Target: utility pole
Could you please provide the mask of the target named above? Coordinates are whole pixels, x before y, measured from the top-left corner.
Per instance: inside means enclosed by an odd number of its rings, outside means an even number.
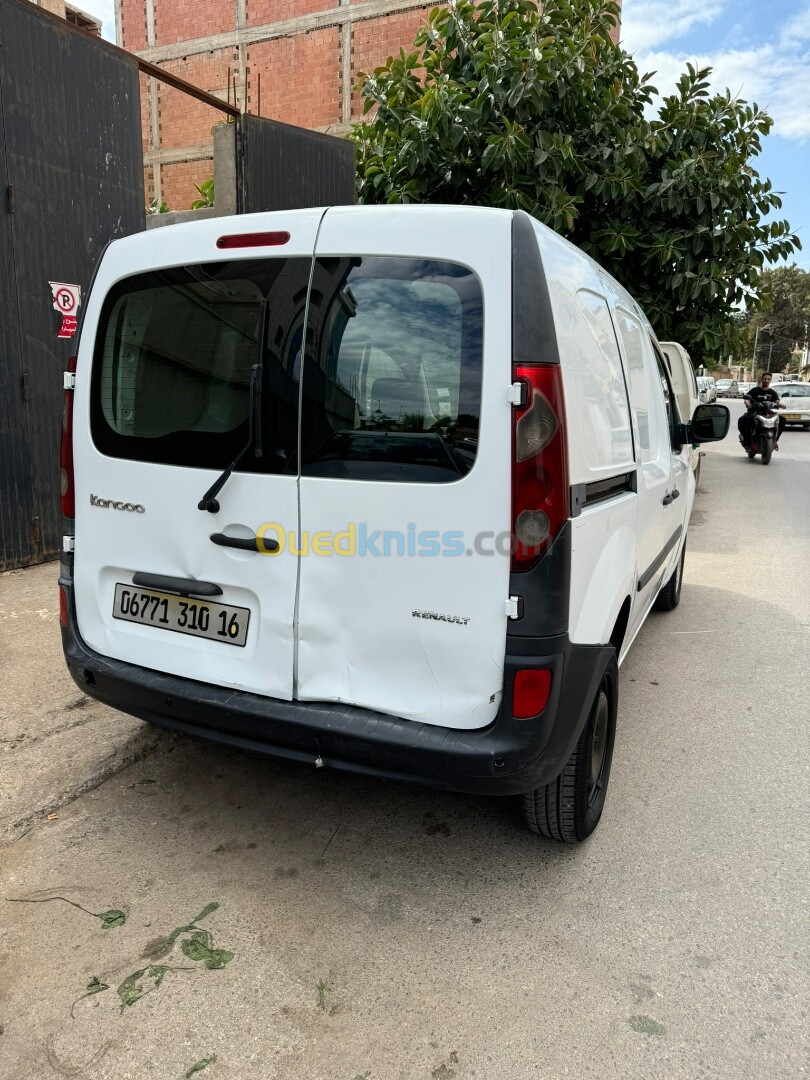
[[[755,334],[755,338],[752,361],[752,377],[755,377],[756,368],[757,360],[758,338],[759,333],[760,329],[759,325],[757,325]]]
[[[769,355],[769,365],[768,370],[770,370],[770,358],[773,347],[773,337],[771,324],[763,324],[765,325],[756,327],[754,347],[752,361],[752,378],[756,379],[756,374],[758,358],[758,338],[760,331],[768,331],[771,335],[771,341]]]

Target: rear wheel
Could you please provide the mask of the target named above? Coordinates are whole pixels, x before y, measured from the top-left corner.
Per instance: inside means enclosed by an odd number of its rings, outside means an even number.
[[[748,448],[746,452],[747,452],[748,458],[753,460],[755,458],[756,454],[756,450],[754,449]]]
[[[685,541],[680,558],[669,580],[659,593],[654,604],[655,611],[671,611],[680,603],[685,553]]]
[[[773,439],[766,439],[764,442],[761,455],[761,460],[763,465],[769,464],[772,456],[773,448]]]
[[[595,829],[601,816],[607,792],[615,736],[618,688],[618,667],[614,656],[603,676],[587,721],[573,753],[560,776],[550,783],[522,796],[522,804],[525,821],[531,831],[544,837],[567,843],[575,843],[586,839]]]

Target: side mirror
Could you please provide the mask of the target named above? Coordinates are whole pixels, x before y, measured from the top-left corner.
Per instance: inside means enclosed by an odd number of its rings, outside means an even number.
[[[700,404],[694,411],[690,425],[690,438],[693,443],[703,443],[722,440],[726,437],[730,424],[730,413],[727,407],[714,404]]]

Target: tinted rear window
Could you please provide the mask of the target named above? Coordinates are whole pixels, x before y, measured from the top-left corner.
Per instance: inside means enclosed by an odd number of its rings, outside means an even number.
[[[475,460],[480,410],[483,321],[481,287],[472,271],[454,264],[413,259],[346,257],[313,261],[309,258],[242,260],[161,270],[130,277],[114,286],[104,303],[96,344],[91,401],[91,431],[98,449],[111,456],[172,465],[223,469],[247,443],[251,367],[263,363],[263,457],[243,456],[238,471],[297,473],[301,366],[308,285],[312,274],[300,428],[304,475],[361,479],[444,482],[464,476]]]
[[[92,393],[91,428],[98,449],[112,456],[169,464],[223,469],[247,442],[250,369],[262,358],[264,365],[263,415],[264,423],[264,456],[245,455],[239,470],[283,472],[294,458],[297,444],[298,385],[305,304],[311,263],[310,258],[223,262],[152,272],[125,279],[112,289],[104,304],[97,338]],[[266,306],[264,351],[258,347],[264,302]]]
[[[310,317],[311,335],[303,378],[302,475],[354,479],[448,482],[467,474],[474,461],[477,447],[481,394],[483,314],[481,288],[475,275],[468,269],[452,263],[391,257],[317,259],[313,280]]]

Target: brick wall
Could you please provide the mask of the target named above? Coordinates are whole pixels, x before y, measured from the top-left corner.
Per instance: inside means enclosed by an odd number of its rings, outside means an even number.
[[[261,73],[261,111],[263,116],[299,126],[313,128],[324,128],[340,120],[340,33],[336,27],[250,45],[247,51],[247,77],[250,111],[256,112],[258,100],[258,77]]]
[[[398,55],[400,48],[411,49],[418,29],[427,21],[428,12],[432,6],[361,22],[354,27],[352,55],[352,120],[362,119],[362,95],[355,89],[358,72],[371,73],[375,68],[384,64],[388,57]]]
[[[236,90],[237,104],[255,114],[259,109],[259,76],[261,83],[261,116],[320,130],[342,131],[362,116],[362,100],[354,90],[358,71],[369,72],[411,44],[433,4],[417,0],[283,0],[171,0],[116,0],[119,44],[223,99]],[[186,209],[195,196],[194,186],[213,174],[212,126],[225,118],[217,110],[150,78],[141,78],[141,92],[147,202],[159,197],[172,209]]]

